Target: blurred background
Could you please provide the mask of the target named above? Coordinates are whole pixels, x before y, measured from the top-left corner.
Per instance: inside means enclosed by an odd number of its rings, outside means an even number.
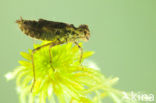
[[[18,54],[22,51],[27,51],[29,47],[31,50],[33,45],[33,40],[22,33],[15,22],[21,15],[25,19],[30,19],[36,20],[40,18],[48,19],[48,20],[65,22],[73,24],[77,26],[81,24],[88,24],[91,32],[91,37],[89,41],[84,44],[84,50],[88,50],[95,51],[95,54],[89,59],[96,63],[100,67],[103,74],[109,76],[119,77],[120,79],[118,83],[115,87],[116,88],[127,91],[143,92],[147,94],[156,94],[156,28],[156,0],[0,0],[0,66],[0,103],[18,103],[18,95],[15,89],[16,85],[15,80],[7,82],[4,76],[7,72],[12,71],[15,67],[19,65],[18,60],[24,59]]]

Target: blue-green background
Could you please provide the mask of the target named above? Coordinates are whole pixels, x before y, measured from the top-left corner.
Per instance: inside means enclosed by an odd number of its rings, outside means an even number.
[[[18,96],[15,89],[15,81],[6,82],[8,81],[4,78],[4,74],[10,71],[13,71],[14,68],[19,65],[17,61],[22,59],[18,52],[23,51],[27,51],[28,48],[32,48],[33,40],[22,33],[15,22],[21,16],[25,19],[37,19],[42,18],[55,21],[60,21],[74,24],[77,26],[80,24],[88,24],[91,32],[91,37],[89,41],[84,44],[84,50],[91,50],[97,52],[91,58],[101,69],[102,73],[108,76],[117,76],[120,78],[119,83],[115,86],[116,88],[128,91],[134,91],[138,92],[143,91],[148,94],[156,94],[156,28],[156,0],[0,0],[0,103],[18,103]]]

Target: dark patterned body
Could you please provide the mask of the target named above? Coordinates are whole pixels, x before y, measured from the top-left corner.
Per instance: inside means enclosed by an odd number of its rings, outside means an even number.
[[[87,41],[89,39],[90,35],[90,33],[87,25],[81,25],[77,28],[73,26],[75,25],[69,24],[58,22],[50,21],[42,19],[40,19],[37,21],[27,20],[23,20],[21,17],[21,19],[16,21],[19,25],[20,29],[27,35],[33,38],[39,39],[42,40],[51,41],[55,41],[70,42],[83,40],[81,41]]]

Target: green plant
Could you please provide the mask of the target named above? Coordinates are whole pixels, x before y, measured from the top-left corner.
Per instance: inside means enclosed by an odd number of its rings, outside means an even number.
[[[49,54],[49,47],[46,47],[36,52],[34,56],[35,67],[36,77],[36,82],[32,94],[30,91],[32,86],[33,78],[31,55],[32,49],[31,51],[30,49],[28,53],[24,52],[21,52],[21,55],[27,60],[23,60],[19,61],[20,65],[14,71],[9,73],[5,76],[9,79],[16,78],[17,91],[18,91],[21,103],[46,103],[48,100],[48,103],[57,103],[55,102],[64,103],[101,103],[102,99],[108,96],[112,98],[115,103],[123,103],[122,98],[123,95],[121,91],[112,88],[112,85],[116,83],[118,79],[117,77],[113,78],[107,78],[103,75],[101,74],[99,70],[97,70],[93,67],[91,67],[93,63],[89,63],[89,65],[83,63],[83,65],[79,64],[80,51],[78,47],[77,46],[73,46],[72,43],[62,45],[58,45],[52,48],[52,53],[51,51],[52,59],[52,64],[48,61],[50,61]],[[91,51],[87,51],[83,53],[83,62],[90,56],[94,53]],[[34,45],[34,49],[35,48],[48,42],[43,42],[42,44]],[[51,65],[53,66],[55,70],[54,72],[52,68],[51,69]],[[127,101],[127,103],[133,103],[128,101]]]

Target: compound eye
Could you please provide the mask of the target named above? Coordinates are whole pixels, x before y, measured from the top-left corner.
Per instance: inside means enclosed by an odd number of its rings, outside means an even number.
[[[23,24],[27,24],[27,22],[25,21],[23,21]]]

